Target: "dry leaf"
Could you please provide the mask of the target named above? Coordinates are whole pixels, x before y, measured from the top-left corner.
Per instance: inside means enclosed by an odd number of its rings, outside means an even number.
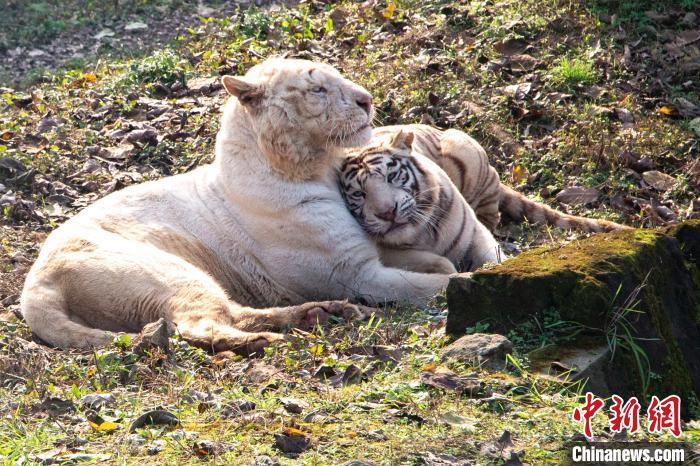
[[[513,185],[519,185],[523,183],[529,177],[529,173],[527,169],[521,165],[517,165],[512,169],[511,176]]]
[[[660,113],[665,116],[674,117],[679,116],[679,112],[677,108],[673,106],[663,106],[659,109],[659,113]]]
[[[556,198],[559,202],[570,205],[580,205],[589,204],[597,201],[599,196],[599,191],[594,188],[588,188],[577,186],[572,186],[564,189],[557,194]]]
[[[173,414],[167,411],[160,409],[149,411],[141,415],[133,421],[128,431],[132,433],[141,428],[147,425],[155,425],[153,424],[174,426],[179,424],[178,418]]]
[[[118,429],[119,425],[114,422],[103,419],[101,416],[94,412],[88,412],[87,417],[88,422],[92,429],[96,431],[105,433],[114,431]]]
[[[103,421],[103,422],[99,424],[89,421],[90,426],[95,430],[99,432],[110,432],[118,429],[119,425],[115,423],[110,421]]]
[[[382,15],[387,19],[392,19],[394,15],[396,9],[396,5],[395,1],[391,0],[388,0],[386,8],[383,10]]]
[[[522,39],[515,39],[511,38],[498,42],[494,44],[494,49],[499,53],[506,56],[510,56],[523,53],[527,50],[528,46],[528,42]]]
[[[440,415],[439,420],[453,427],[456,427],[469,432],[476,432],[476,420],[458,415],[452,412],[447,412]]]
[[[513,70],[526,71],[531,71],[535,69],[540,63],[540,61],[528,54],[516,54],[509,57],[509,62]]]
[[[651,186],[655,189],[659,191],[666,191],[670,189],[674,186],[676,181],[674,177],[658,171],[652,169],[652,171],[643,172],[642,176],[645,182]]]

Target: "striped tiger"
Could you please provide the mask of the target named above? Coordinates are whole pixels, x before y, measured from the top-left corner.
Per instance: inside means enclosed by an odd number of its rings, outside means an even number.
[[[340,170],[341,191],[350,210],[362,226],[379,243],[382,262],[387,266],[422,272],[449,273],[457,271],[472,271],[487,262],[501,262],[502,253],[497,242],[491,233],[477,218],[474,211],[448,176],[437,164],[417,150],[413,150],[414,132],[400,130],[375,139],[375,143],[359,149],[349,149]]]
[[[500,221],[502,213],[515,222],[526,220],[533,224],[543,224],[550,225],[563,229],[572,229],[584,232],[603,232],[629,228],[610,221],[580,217],[559,212],[544,204],[532,200],[515,190],[501,183],[497,172],[489,163],[486,152],[475,140],[463,132],[452,129],[443,131],[427,125],[412,124],[381,127],[374,130],[373,141],[379,141],[400,131],[409,131],[414,134],[413,153],[422,155],[431,159],[444,170],[474,210],[479,220],[493,231]]]

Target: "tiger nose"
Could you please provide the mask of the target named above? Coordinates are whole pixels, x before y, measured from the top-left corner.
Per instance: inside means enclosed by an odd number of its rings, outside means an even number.
[[[372,99],[370,95],[365,93],[362,93],[357,95],[356,100],[357,105],[360,107],[369,115],[371,110],[372,104]]]
[[[384,212],[376,214],[377,217],[383,220],[387,221],[391,221],[395,220],[397,211],[396,204],[394,204],[391,209],[387,210]]]

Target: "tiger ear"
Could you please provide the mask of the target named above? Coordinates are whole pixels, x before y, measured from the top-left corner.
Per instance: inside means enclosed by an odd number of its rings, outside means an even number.
[[[414,133],[410,131],[401,130],[393,136],[390,141],[390,146],[397,149],[406,150],[410,151],[411,150],[414,138]]]
[[[222,78],[222,83],[227,92],[231,95],[236,97],[244,105],[251,105],[257,103],[262,97],[264,93],[263,86],[249,81],[244,77],[236,77],[227,75]]]

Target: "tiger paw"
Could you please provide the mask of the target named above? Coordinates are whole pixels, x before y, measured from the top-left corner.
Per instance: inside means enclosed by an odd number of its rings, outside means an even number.
[[[331,316],[341,317],[347,321],[367,319],[372,313],[378,310],[364,306],[352,304],[345,301],[326,301],[328,302],[311,303],[312,305],[306,312],[306,325],[311,328],[317,325],[327,325]]]

